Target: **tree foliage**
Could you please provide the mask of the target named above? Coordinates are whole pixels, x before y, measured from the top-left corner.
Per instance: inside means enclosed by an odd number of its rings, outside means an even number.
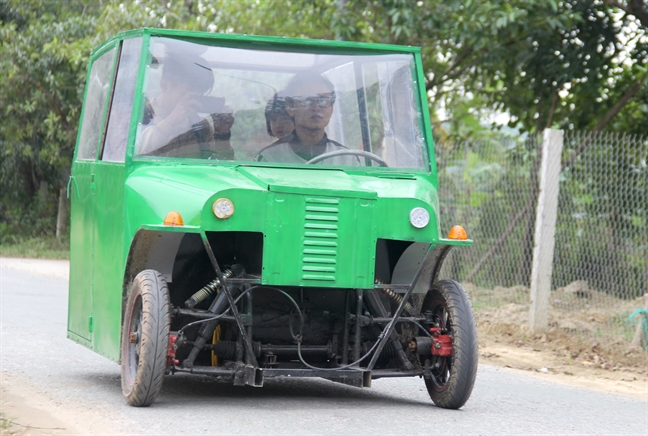
[[[62,182],[63,174],[69,166],[76,136],[85,67],[83,58],[74,58],[75,53],[62,51],[61,45],[77,45],[94,28],[94,19],[83,15],[83,10],[75,3],[65,4],[34,0],[28,2],[0,3],[0,16],[2,23],[0,30],[0,75],[2,82],[0,88],[0,105],[3,111],[0,126],[0,220],[2,224],[0,235],[13,235],[17,229],[31,229],[31,233],[51,229],[51,216],[56,217],[51,204],[57,197],[49,198],[47,190],[41,192],[39,201],[35,201],[35,193],[41,189],[42,182],[57,188]],[[45,216],[46,223],[41,222],[40,216]]]
[[[623,0],[287,0],[280,5],[271,0],[88,0],[72,2],[53,0],[0,0],[0,106],[3,110],[0,125],[0,219],[6,223],[26,209],[44,181],[52,191],[65,181],[75,141],[87,63],[91,50],[115,32],[141,27],[163,27],[204,31],[349,40],[421,46],[433,125],[438,135],[473,138],[490,135],[483,122],[498,113],[508,114],[510,127],[533,132],[550,125],[570,129],[595,129],[606,123],[609,129],[647,135],[648,93],[646,83],[648,8],[645,1]]]

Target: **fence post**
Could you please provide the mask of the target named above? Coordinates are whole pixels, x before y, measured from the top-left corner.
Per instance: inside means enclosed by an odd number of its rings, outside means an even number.
[[[539,186],[536,213],[532,268],[530,283],[530,297],[531,303],[529,317],[531,330],[535,332],[544,329],[548,326],[548,316],[551,285],[555,230],[557,212],[559,188],[559,180],[561,169],[561,157],[563,145],[563,130],[544,129],[542,139],[542,158],[539,177]]]

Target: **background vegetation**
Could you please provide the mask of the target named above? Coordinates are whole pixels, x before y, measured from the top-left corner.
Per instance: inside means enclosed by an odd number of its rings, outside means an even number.
[[[473,176],[470,203],[478,202],[493,214],[527,204],[489,202],[487,197],[498,190],[483,177],[484,168],[498,163],[478,158],[480,154],[455,147],[459,139],[489,139],[496,132],[536,133],[546,127],[574,130],[612,131],[648,135],[648,100],[647,77],[648,39],[648,6],[644,0],[421,0],[204,0],[116,1],[0,0],[0,243],[6,245],[37,236],[54,236],[64,196],[75,141],[88,58],[92,49],[116,32],[141,27],[163,27],[204,31],[334,39],[416,45],[422,47],[431,116],[436,136],[449,158],[468,156],[464,177]],[[496,181],[504,186],[511,177],[535,186],[537,154],[530,142],[516,141],[514,146],[497,142],[493,155],[506,154],[506,158],[525,165],[509,168]],[[517,248],[520,258],[526,258],[532,245],[533,209],[526,210]],[[566,150],[564,167],[569,167],[589,143],[581,140]],[[640,243],[646,228],[645,220],[636,219]],[[625,182],[620,177],[611,177],[608,191]],[[576,201],[588,201],[587,192],[575,190]],[[59,227],[58,240],[65,241],[65,230]],[[599,152],[601,160],[608,160],[609,152]],[[645,142],[634,146],[646,148]]]

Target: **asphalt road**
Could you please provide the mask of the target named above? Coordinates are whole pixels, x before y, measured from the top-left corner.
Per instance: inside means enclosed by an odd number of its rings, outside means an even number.
[[[505,369],[480,365],[476,386],[468,403],[459,411],[443,410],[433,405],[420,378],[375,380],[371,389],[354,388],[322,380],[266,380],[264,388],[234,387],[205,377],[174,375],[165,379],[161,395],[150,408],[130,408],[122,398],[118,365],[66,339],[67,283],[65,279],[24,272],[4,267],[0,258],[0,362],[3,384],[33,392],[39,403],[32,405],[36,413],[50,413],[64,425],[55,433],[77,432],[99,434],[224,434],[232,435],[343,434],[363,435],[402,434],[412,435],[455,434],[648,434],[648,402],[626,397],[546,382]]]

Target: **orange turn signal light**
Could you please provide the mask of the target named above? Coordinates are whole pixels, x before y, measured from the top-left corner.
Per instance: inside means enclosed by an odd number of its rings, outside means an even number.
[[[463,240],[467,240],[468,238],[466,230],[461,226],[457,225],[451,228],[448,235],[448,239]]]
[[[169,226],[183,226],[184,224],[182,216],[177,212],[175,211],[170,211],[166,216],[164,220],[163,224]]]

